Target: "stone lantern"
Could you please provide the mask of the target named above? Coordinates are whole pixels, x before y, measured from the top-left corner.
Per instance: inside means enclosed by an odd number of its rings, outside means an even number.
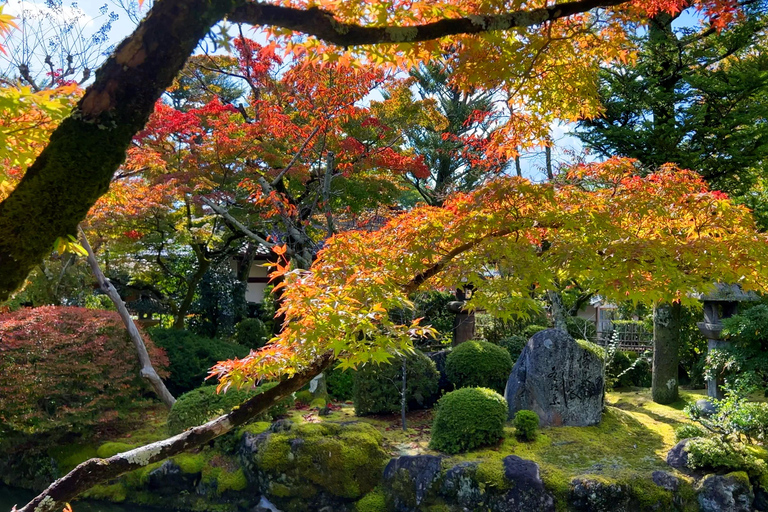
[[[759,300],[755,292],[744,292],[739,285],[729,285],[717,282],[714,290],[707,294],[693,295],[704,303],[704,321],[696,324],[708,342],[708,351],[715,349],[727,348],[731,343],[720,338],[723,327],[721,320],[732,316],[736,314],[739,302]],[[725,398],[722,389],[723,379],[719,378],[707,380],[707,396],[712,399],[720,399]]]
[[[475,332],[475,312],[465,309],[467,302],[471,299],[474,289],[473,285],[467,285],[456,290],[456,301],[452,301],[448,303],[448,310],[456,315],[454,322],[452,346],[456,346],[464,342],[474,338]]]

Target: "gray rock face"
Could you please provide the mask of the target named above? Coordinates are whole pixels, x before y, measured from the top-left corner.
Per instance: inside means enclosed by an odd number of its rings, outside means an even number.
[[[553,496],[547,492],[541,478],[538,464],[511,454],[503,459],[506,480],[512,484],[510,490],[500,497],[490,497],[489,502],[489,509],[494,511],[503,512],[509,510],[532,512],[553,512],[555,508]]]
[[[708,475],[702,479],[697,487],[697,496],[701,512],[749,512],[753,510],[752,505],[755,497],[746,473],[738,472],[725,475]]]
[[[441,457],[426,455],[417,455],[415,456],[402,456],[391,460],[384,469],[383,482],[388,492],[395,510],[399,512],[407,512],[418,509],[425,499],[432,485],[441,474]]]
[[[629,500],[627,489],[616,483],[605,482],[587,477],[578,477],[571,480],[570,489],[569,502],[574,510],[586,512],[630,512]]]
[[[510,419],[517,411],[526,409],[535,411],[539,416],[541,426],[587,426],[599,423],[602,415],[604,395],[603,361],[596,352],[583,347],[564,331],[548,329],[534,335],[523,350],[511,373],[506,388],[505,397],[508,402]]]
[[[200,473],[191,474],[183,473],[180,467],[172,460],[166,460],[162,465],[148,474],[148,489],[162,495],[177,495],[183,492],[194,492],[195,488],[200,480]]]
[[[676,492],[679,487],[679,479],[675,476],[667,472],[663,471],[654,471],[652,474],[652,479],[655,484],[660,487],[671,492]]]
[[[688,459],[688,454],[685,448],[690,439],[684,439],[679,442],[668,452],[666,460],[667,464],[673,468],[682,470],[687,469]]]
[[[504,480],[489,482],[480,467],[483,462],[461,462],[443,471],[441,458],[427,455],[400,457],[392,460],[386,469],[382,486],[391,510],[399,512],[418,512],[430,510],[432,506],[442,506],[454,511],[519,512],[555,512],[554,497],[546,490],[536,463],[513,455],[503,458]]]

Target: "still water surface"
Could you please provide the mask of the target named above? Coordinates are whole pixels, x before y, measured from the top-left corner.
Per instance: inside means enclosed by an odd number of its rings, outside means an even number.
[[[92,501],[77,501],[72,503],[74,512],[158,512],[159,509],[143,507],[131,504],[124,505]],[[9,512],[14,505],[23,506],[37,494],[31,491],[8,487],[0,484],[0,512]],[[165,512],[171,512],[166,507]]]

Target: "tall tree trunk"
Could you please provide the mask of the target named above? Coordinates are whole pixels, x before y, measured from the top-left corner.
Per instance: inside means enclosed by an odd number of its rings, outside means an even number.
[[[547,290],[547,297],[549,304],[550,302],[552,316],[554,325],[554,328],[561,330],[564,332],[568,332],[567,328],[566,309],[563,303],[562,295],[559,291],[551,290]]]
[[[152,364],[144,342],[123,301],[114,286],[105,277],[99,266],[94,253],[82,229],[79,228],[83,247],[88,253],[87,260],[102,291],[107,294],[116,307],[121,318],[135,347],[141,368],[140,375],[148,380],[160,400],[170,409],[176,401],[156,372]]]
[[[654,310],[654,344],[652,386],[652,395],[654,402],[662,404],[669,404],[678,400],[679,396],[678,389],[678,357],[681,316],[682,309],[680,303],[663,303],[656,306]]]
[[[204,255],[204,249],[200,248],[199,250],[195,250],[198,260],[198,268],[187,283],[187,291],[182,301],[174,315],[173,329],[184,329],[185,325],[185,319],[194,299],[194,295],[198,285],[208,270],[211,266],[211,260]]]
[[[519,152],[515,157],[514,159],[516,171],[516,175],[519,177],[523,177],[521,163],[521,158],[519,154]]]
[[[551,142],[547,140],[547,144],[545,147],[545,163],[547,175],[548,179],[550,182],[554,180],[554,175],[552,165],[552,155]]]

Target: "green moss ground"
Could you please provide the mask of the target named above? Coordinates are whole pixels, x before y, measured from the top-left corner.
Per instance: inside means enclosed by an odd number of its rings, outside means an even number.
[[[592,427],[568,427],[544,428],[534,442],[517,441],[510,421],[505,429],[505,440],[498,445],[446,458],[445,468],[466,460],[481,460],[476,477],[483,486],[502,488],[505,484],[502,459],[511,454],[537,462],[546,485],[555,493],[560,511],[564,509],[571,479],[578,476],[588,476],[593,479],[625,485],[634,496],[634,502],[650,507],[668,503],[671,510],[672,495],[655,485],[650,478],[654,470],[674,472],[665,462],[667,453],[675,444],[674,428],[688,421],[683,411],[686,403],[700,399],[702,392],[681,391],[681,400],[668,406],[653,403],[648,389],[606,393],[606,411],[600,424]],[[405,453],[440,454],[428,449],[431,411],[421,411],[408,414],[409,429],[403,433],[399,419],[395,416],[355,418],[351,406],[343,408],[323,418],[304,411],[295,411],[290,418],[294,421],[349,421],[353,419],[374,425],[383,433],[386,447],[394,456]],[[681,495],[692,504],[693,495],[692,480],[681,474],[677,474],[682,484]]]
[[[537,462],[546,485],[556,496],[559,511],[564,509],[571,479],[580,476],[626,485],[638,501],[649,505],[670,502],[672,496],[652,483],[651,475],[654,470],[672,471],[665,463],[666,452],[675,444],[674,428],[687,422],[683,409],[686,403],[701,398],[702,392],[681,391],[681,400],[669,406],[654,404],[648,389],[607,393],[604,419],[598,426],[545,428],[534,442],[517,441],[510,421],[505,428],[505,439],[497,445],[444,459],[446,468],[465,460],[480,460],[477,476],[482,486],[501,488],[505,485],[502,459],[511,454]],[[291,409],[286,417],[304,429],[326,430],[320,425],[356,421],[373,426],[381,433],[385,449],[391,456],[439,453],[428,449],[432,419],[432,410],[410,412],[407,416],[408,430],[402,431],[399,415],[356,417],[351,404],[345,404],[325,416],[319,416],[317,408]],[[118,434],[107,440],[104,435],[91,445],[75,444],[51,450],[51,454],[65,470],[92,456],[107,457],[130,448],[166,437],[164,413],[155,409],[137,429],[129,434]],[[246,488],[245,478],[235,459],[210,446],[196,453],[182,455],[173,459],[186,473],[200,473],[204,482],[216,482],[217,494]],[[145,484],[149,473],[161,464],[157,463],[127,475],[119,481],[95,487],[88,493],[88,497],[119,501],[129,500],[152,504],[152,495],[138,490]],[[243,432],[260,433],[268,429],[270,424],[266,422],[255,422],[240,429],[219,446],[231,443],[233,447]],[[693,499],[692,480],[677,473],[683,485],[681,496]],[[376,510],[380,504],[378,495],[361,500],[365,509]],[[284,453],[276,455],[275,464],[289,463]]]

